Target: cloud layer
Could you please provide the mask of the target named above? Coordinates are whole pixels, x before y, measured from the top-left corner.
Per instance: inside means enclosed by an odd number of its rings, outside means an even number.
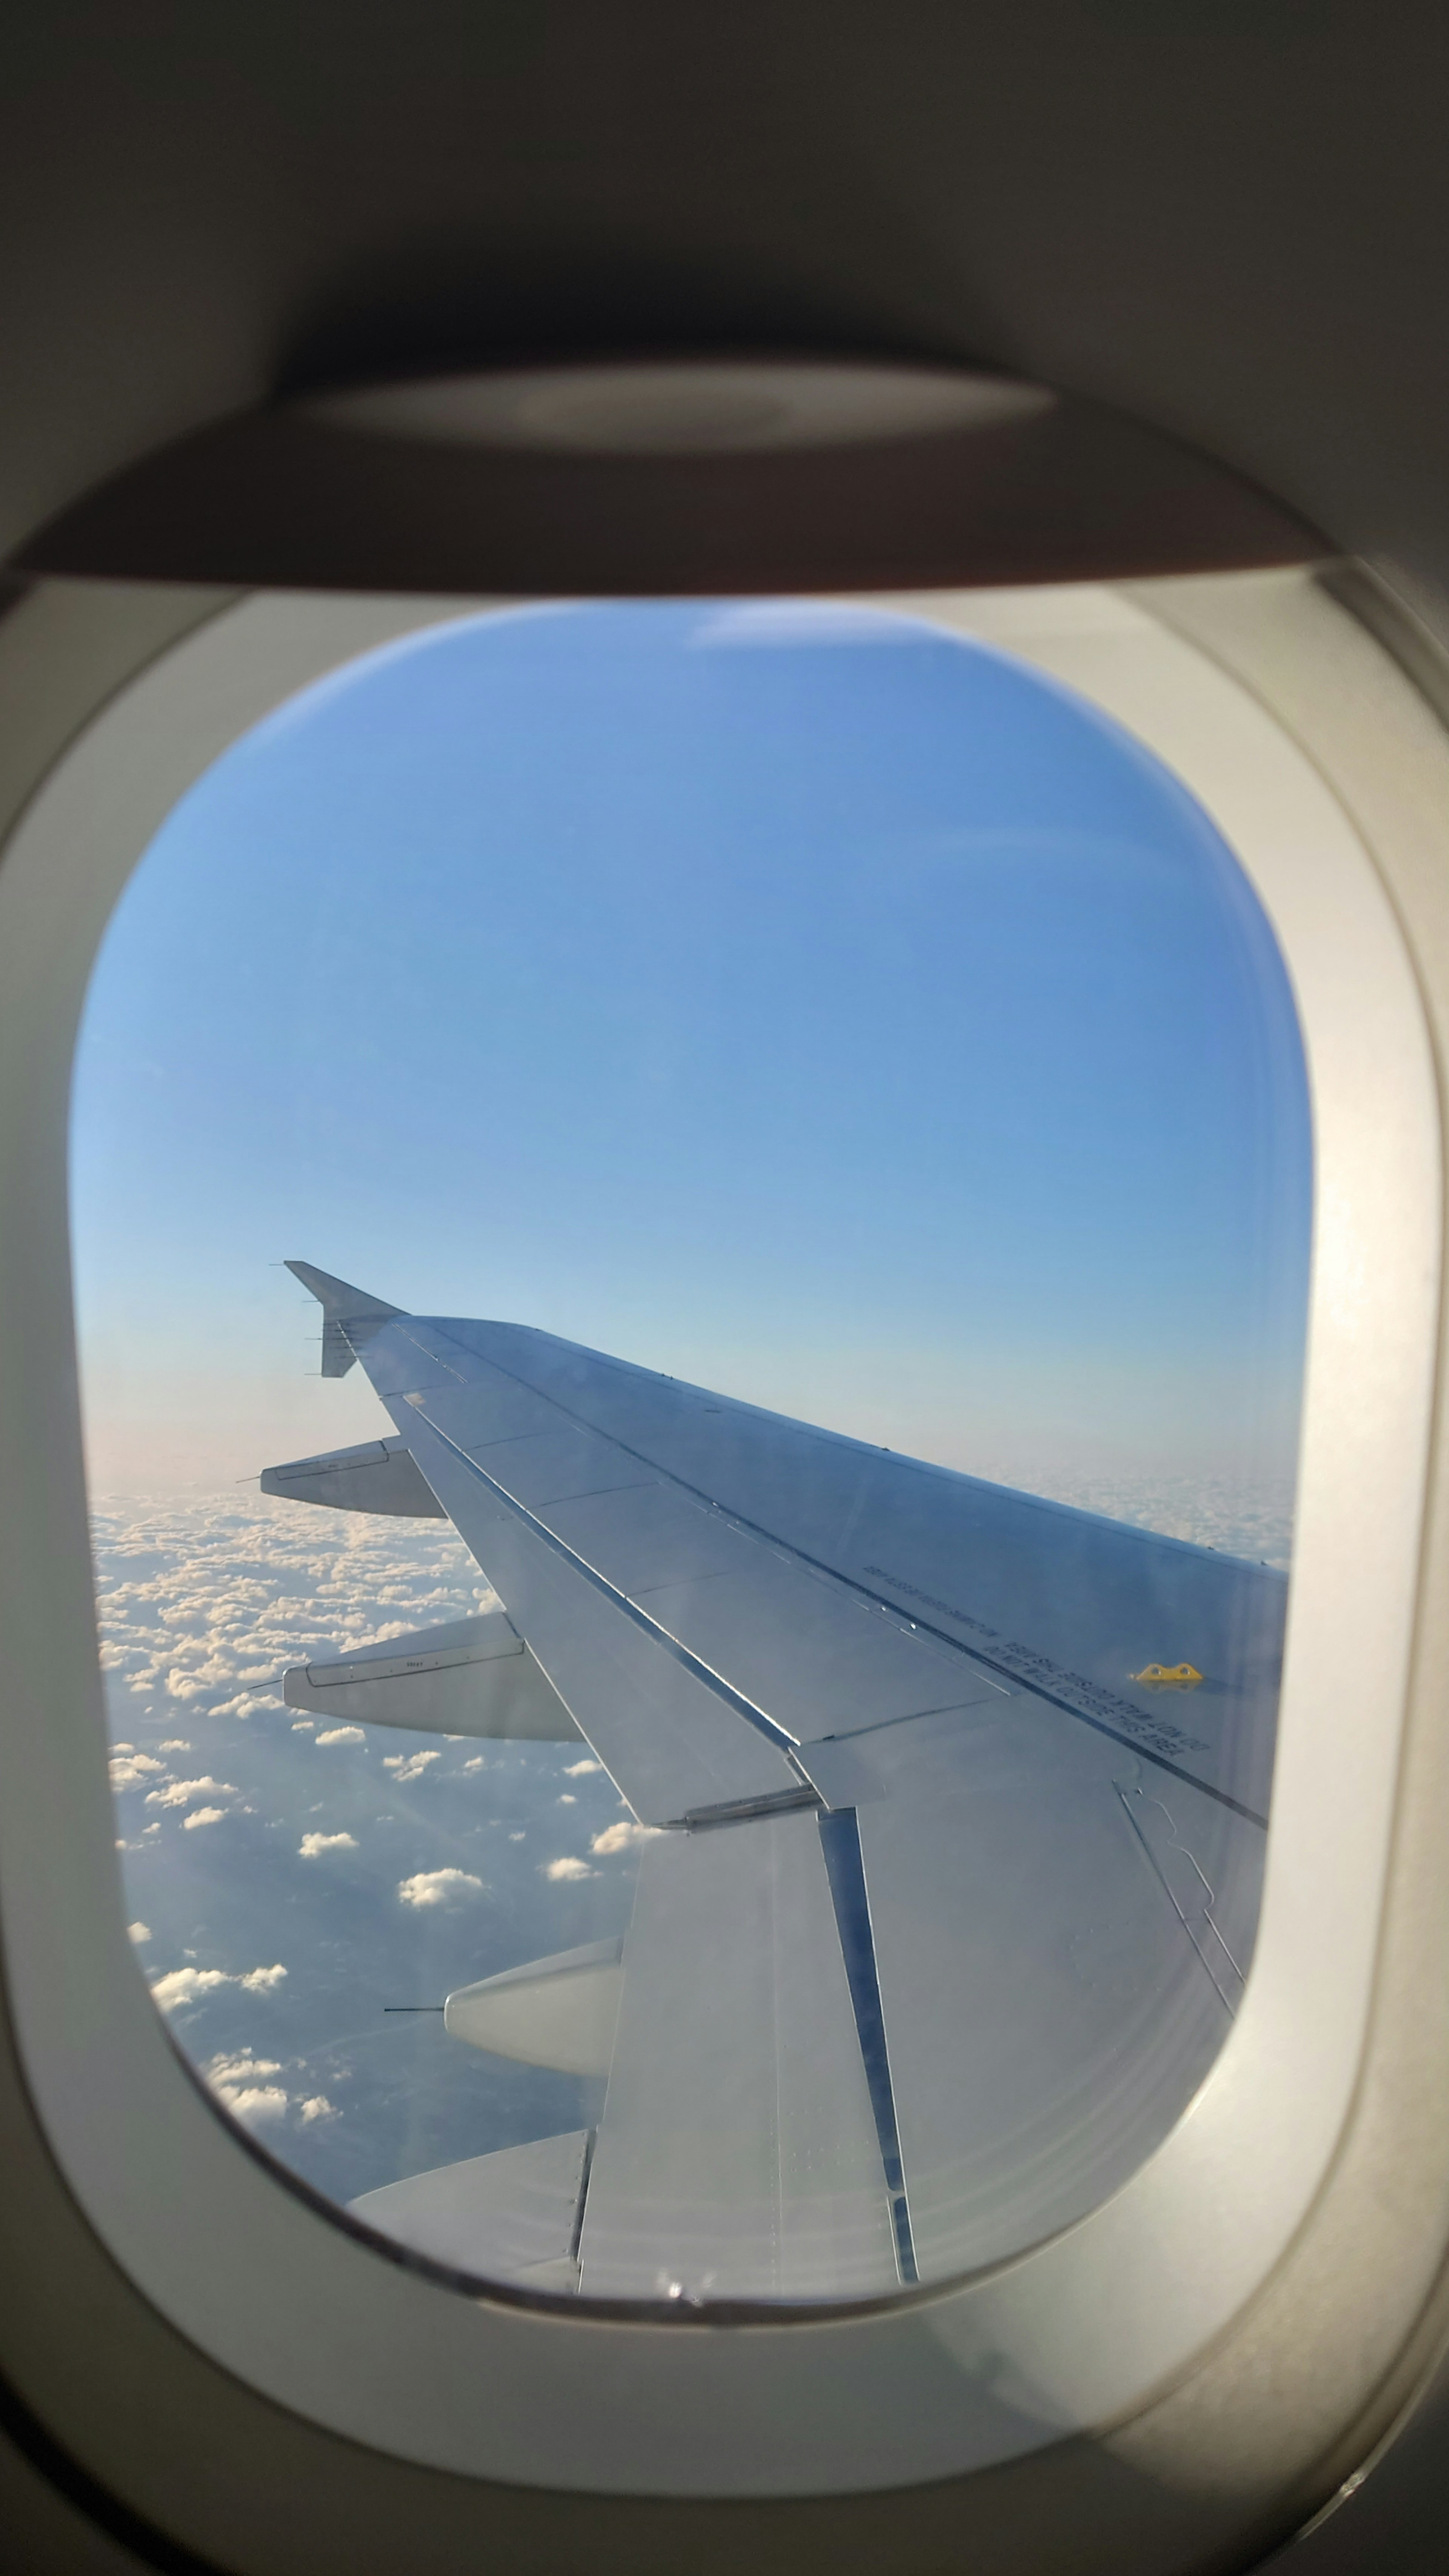
[[[637,1850],[607,1836],[624,1813],[608,1775],[575,1744],[488,1744],[295,1719],[274,1684],[284,1666],[494,1607],[495,1596],[452,1532],[231,1494],[98,1506],[95,1533],[120,1861],[138,1963],[172,2032],[217,2101],[273,2153],[339,2201],[399,2177],[501,2146],[593,2124],[601,2107],[589,2082],[490,2058],[446,2039],[437,2007],[457,1985],[626,1928]]]
[[[594,1758],[574,1745],[473,1743],[377,1727],[296,1725],[273,1683],[283,1667],[487,1609],[496,1598],[453,1533],[232,1494],[99,1506],[94,1524],[120,1861],[136,1962],[178,2042],[222,2105],[308,2180],[341,2202],[385,2182],[497,2147],[593,2125],[601,2105],[589,2082],[492,2058],[446,2039],[438,2006],[454,1987],[627,1929],[645,1835]],[[1061,1498],[1244,1548],[1242,1497],[1096,1486]],[[1265,1503],[1251,1533],[1267,1556],[1284,1534]]]

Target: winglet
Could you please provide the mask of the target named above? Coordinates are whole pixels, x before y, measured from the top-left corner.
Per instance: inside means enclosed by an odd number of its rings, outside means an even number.
[[[359,1348],[390,1321],[405,1311],[372,1297],[360,1289],[303,1261],[288,1260],[285,1265],[323,1307],[321,1376],[342,1377],[351,1368]]]

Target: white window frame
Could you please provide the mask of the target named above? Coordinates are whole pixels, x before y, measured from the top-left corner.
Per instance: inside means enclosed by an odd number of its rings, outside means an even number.
[[[1296,996],[1310,1071],[1316,1163],[1314,1253],[1296,1548],[1263,1917],[1246,2001],[1223,2053],[1172,2136],[1110,2201],[1054,2241],[970,2281],[848,2316],[819,2311],[746,2327],[641,2322],[448,2290],[332,2227],[252,2156],[179,2065],[126,1938],[94,1633],[69,1288],[64,1136],[70,1065],[88,971],[114,902],[155,831],[188,785],[246,728],[340,663],[487,604],[259,595],[222,608],[103,706],[31,797],[0,864],[0,1199],[11,1246],[0,1288],[0,1606],[7,1641],[0,1723],[0,1926],[9,2003],[34,2107],[69,2190],[111,2255],[155,2309],[225,2370],[301,2418],[399,2459],[509,2484],[614,2495],[774,2497],[856,2493],[950,2477],[1128,2417],[1189,2371],[1259,2297],[1309,2219],[1344,2139],[1367,2046],[1413,1637],[1440,1310],[1442,1134],[1434,1053],[1416,974],[1380,869],[1394,817],[1370,836],[1307,748],[1226,664],[1277,619],[1312,715],[1314,654],[1331,663],[1343,614],[1299,572],[1228,581],[911,598],[896,605],[1009,650],[1102,708],[1178,773],[1236,850],[1275,928]],[[1414,737],[1434,793],[1432,727]],[[1382,688],[1413,694],[1385,662]]]

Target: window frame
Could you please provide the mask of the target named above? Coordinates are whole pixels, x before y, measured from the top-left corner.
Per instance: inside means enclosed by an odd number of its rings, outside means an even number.
[[[64,1155],[69,1064],[90,964],[116,898],[165,812],[236,735],[344,659],[494,603],[258,596],[201,603],[202,623],[111,696],[32,794],[0,865],[0,1193],[20,1248],[0,1283],[0,1584],[9,1641],[0,1755],[0,1923],[7,1991],[30,2099],[73,2202],[148,2303],[222,2369],[298,2417],[398,2459],[472,2478],[620,2496],[838,2496],[959,2475],[1134,2415],[1231,2333],[1311,2220],[1363,2081],[1415,1615],[1440,1301],[1442,1137],[1434,1048],[1415,970],[1379,867],[1412,837],[1403,811],[1355,821],[1314,734],[1314,671],[1372,656],[1377,691],[1412,747],[1409,807],[1442,799],[1449,749],[1401,676],[1303,573],[885,602],[1002,645],[1082,693],[1146,742],[1201,800],[1243,862],[1276,929],[1300,1009],[1314,1106],[1317,1208],[1300,1513],[1263,1923],[1249,1991],[1234,2035],[1178,2129],[1111,2201],[1054,2242],[972,2281],[849,2318],[818,2311],[752,2327],[635,2324],[506,2297],[471,2300],[380,2258],[287,2192],[200,2097],[173,2054],[126,1938],[104,1756],[70,1307]],[[0,708],[25,684],[25,624],[104,612],[103,585],[46,585],[7,620],[20,662],[0,669]],[[1375,775],[1374,716],[1338,680],[1331,757]],[[151,594],[157,626],[197,618],[196,594]],[[1292,734],[1264,703],[1298,687]]]

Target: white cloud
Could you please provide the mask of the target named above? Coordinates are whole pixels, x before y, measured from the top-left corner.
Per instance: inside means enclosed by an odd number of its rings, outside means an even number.
[[[383,1757],[383,1766],[394,1773],[397,1785],[405,1785],[423,1776],[429,1766],[442,1758],[437,1750],[424,1750],[407,1757],[401,1756]]]
[[[171,1808],[182,1806],[202,1797],[237,1794],[235,1786],[215,1779],[209,1775],[187,1781],[173,1781],[164,1788],[147,1792],[146,1803]]]
[[[293,1722],[292,1731],[312,1731],[315,1725],[315,1721],[303,1718]]]
[[[269,1707],[280,1717],[283,1704],[273,1685],[280,1666],[335,1657],[342,1648],[378,1637],[380,1617],[398,1633],[498,1606],[452,1530],[437,1526],[415,1529],[351,1514],[335,1532],[318,1528],[324,1517],[275,1500],[229,1493],[199,1498],[161,1492],[143,1504],[100,1501],[94,1509],[103,1653],[115,1706],[125,1694],[163,1723],[174,1724],[183,1702],[195,1698],[198,1719],[226,1712],[240,1720]],[[125,1758],[137,1750],[134,1742],[113,1748]]]
[[[166,2013],[192,2003],[218,1988],[235,1983],[236,1979],[229,1973],[217,1970],[203,1970],[187,1967],[166,1973],[152,1982],[151,1993],[159,2008]]]
[[[136,1921],[128,1925],[128,1935],[132,1942],[138,1945],[148,1943],[152,1937],[150,1929],[144,1922]]]
[[[113,1790],[118,1792],[142,1784],[147,1777],[165,1776],[166,1764],[146,1755],[136,1754],[127,1749],[112,1756],[110,1764],[110,1779]]]
[[[631,1848],[660,1831],[630,1820],[621,1820],[608,1827],[592,1838],[590,1848],[595,1855],[611,1856]]]
[[[232,2088],[218,2086],[214,2088],[233,2117],[245,2122],[274,2119],[285,2115],[290,2098],[284,2088],[271,2085]]]
[[[557,1803],[571,1806],[577,1803],[577,1797],[572,1793],[562,1793],[559,1797]]]
[[[225,1819],[225,1810],[215,1806],[206,1806],[188,1813],[183,1820],[184,1829],[188,1831],[201,1827],[207,1827]]]
[[[462,1767],[465,1772],[479,1771],[487,1767],[486,1757],[480,1755],[469,1758]]]
[[[354,1725],[345,1725],[318,1732],[315,1740],[318,1746],[325,1746],[366,1741],[365,1729]]]
[[[232,2055],[222,2051],[210,2061],[205,2070],[207,2082],[215,2086],[250,2083],[266,2079],[282,2071],[280,2061],[258,2060],[249,2048]]]
[[[325,2095],[319,2094],[302,2101],[299,2106],[300,2117],[304,2125],[309,2125],[319,2120],[330,2119],[338,2116],[336,2108]]]
[[[157,1748],[162,1752],[189,1752],[192,1748],[189,1741],[182,1739],[166,1739]]]
[[[345,1831],[328,1834],[312,1830],[304,1835],[299,1848],[300,1856],[310,1858],[316,1857],[330,1850],[349,1849],[356,1850],[358,1846],[354,1837]]]
[[[434,1907],[483,1892],[483,1882],[477,1877],[450,1865],[430,1872],[421,1872],[400,1883],[397,1894],[404,1904],[419,1909]]]
[[[152,1981],[150,1991],[159,2008],[166,2013],[196,2002],[220,1988],[234,1984],[253,1992],[270,1991],[288,1975],[285,1966],[278,1964],[242,1973],[185,1967],[165,1973]]]
[[[595,1875],[583,1859],[566,1855],[553,1860],[543,1866],[542,1874],[551,1882],[587,1879]]]
[[[602,1767],[598,1761],[587,1757],[565,1767],[565,1776],[577,1778],[598,1773]]]

